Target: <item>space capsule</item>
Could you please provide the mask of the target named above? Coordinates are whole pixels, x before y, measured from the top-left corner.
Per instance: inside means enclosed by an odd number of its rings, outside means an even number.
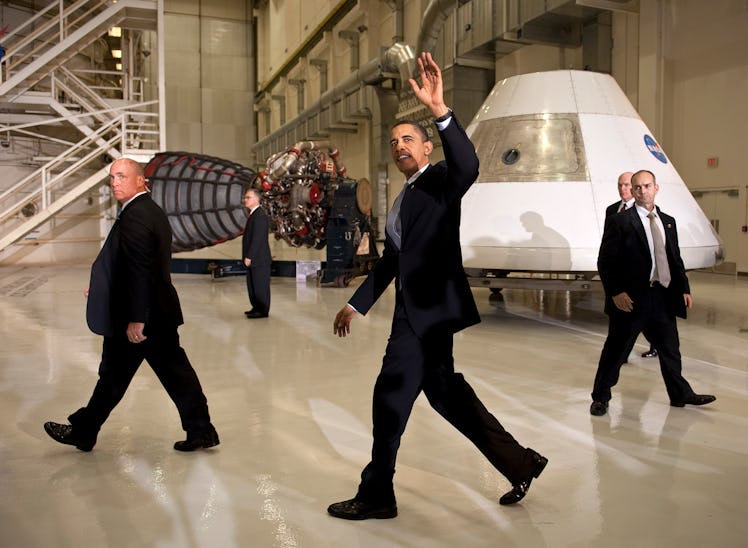
[[[606,74],[585,71],[559,70],[519,75],[498,81],[466,129],[474,144],[480,161],[480,176],[462,200],[461,242],[465,269],[472,276],[504,276],[512,272],[574,273],[589,278],[594,275],[604,224],[606,207],[618,199],[617,180],[621,172],[647,169],[655,174],[659,188],[655,202],[665,212],[676,218],[682,258],[687,269],[711,267],[722,259],[721,241],[671,162],[614,79]]]

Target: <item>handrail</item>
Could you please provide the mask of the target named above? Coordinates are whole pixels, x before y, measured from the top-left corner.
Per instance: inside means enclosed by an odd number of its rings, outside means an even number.
[[[45,16],[48,11],[49,11],[61,2],[57,2],[52,2],[46,7],[40,10],[33,16],[11,30],[10,32],[6,33],[4,40],[6,44],[12,44],[12,40],[9,40],[30,25],[32,25],[36,20],[41,18]]]
[[[146,111],[131,110],[150,105],[158,104],[158,99],[114,107],[75,114],[66,117],[59,117],[46,119],[42,121],[30,122],[13,126],[9,126],[0,124],[0,131],[17,131],[24,128],[48,125],[52,123],[68,121],[72,118],[94,117],[99,114],[110,112],[116,112],[125,111],[134,116],[152,115],[157,113],[153,113]]]
[[[71,147],[58,155],[49,161],[43,166],[25,177],[12,186],[8,188],[0,194],[0,203],[1,203],[36,179],[51,166],[57,165],[69,157],[78,152],[87,145],[95,143],[96,139],[100,137],[110,129],[116,128],[120,122],[119,118],[115,118],[98,129],[90,135],[85,136]],[[4,213],[0,213],[0,220],[4,215]]]
[[[70,99],[83,108],[85,112],[96,119],[101,123],[111,119],[103,114],[108,113],[111,107],[103,98],[92,91],[85,82],[81,80],[70,71],[61,66],[58,70],[66,77],[66,81],[53,74],[51,80],[52,97],[57,97],[56,91],[60,89],[70,95]],[[70,83],[75,84],[78,88],[74,90]]]
[[[0,82],[7,80],[13,68],[26,62],[40,51],[50,44],[54,45],[63,41],[71,29],[86,16],[98,8],[107,6],[106,0],[93,0],[93,5],[88,7],[87,13],[72,20],[71,19],[78,9],[85,8],[92,0],[79,0],[66,8],[62,1],[53,3],[16,29],[9,35],[14,35],[29,25],[31,21],[35,21],[55,7],[59,7],[59,11],[31,33],[23,37],[17,43],[9,42],[6,36],[5,42],[6,54],[0,62],[0,68],[5,67],[5,76],[0,69]],[[22,54],[19,52],[31,45],[31,49]]]

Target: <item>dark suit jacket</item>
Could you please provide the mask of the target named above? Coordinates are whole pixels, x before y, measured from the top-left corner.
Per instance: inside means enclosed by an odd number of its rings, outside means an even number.
[[[246,223],[242,241],[242,258],[249,258],[251,261],[251,266],[270,266],[272,259],[268,243],[269,225],[267,214],[260,205],[248,218]]]
[[[626,314],[615,307],[612,301],[613,296],[626,292],[635,303],[648,290],[652,261],[644,227],[635,207],[621,213],[607,217],[598,259],[598,269],[606,294],[605,312],[610,315],[616,313]],[[671,276],[671,282],[667,289],[667,297],[668,312],[686,318],[686,309],[683,296],[691,291],[680,253],[675,219],[656,208],[665,230],[666,249]]]
[[[409,321],[420,338],[436,329],[453,333],[481,321],[463,268],[459,236],[461,198],[477,178],[479,165],[475,149],[455,116],[446,129],[440,133],[445,160],[427,168],[404,194],[401,205],[402,243],[399,251],[388,236],[385,240],[383,255],[349,302],[360,313],[365,314],[393,280],[398,277],[402,285],[402,297]]]
[[[606,208],[605,216],[606,218],[619,212],[618,210],[621,205],[621,200],[618,200],[618,201],[610,205]]]
[[[87,322],[93,332],[106,336],[124,335],[128,322],[142,322],[146,324],[145,333],[154,328],[175,327],[184,323],[177,293],[171,282],[169,267],[171,252],[172,233],[166,215],[147,193],[135,199],[123,209],[92,267],[87,306]]]

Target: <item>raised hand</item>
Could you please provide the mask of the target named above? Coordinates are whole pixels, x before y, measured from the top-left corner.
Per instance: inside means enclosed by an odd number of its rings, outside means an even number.
[[[449,110],[444,102],[443,95],[443,83],[441,71],[429,52],[422,52],[420,56],[417,60],[420,70],[421,80],[421,86],[419,86],[416,80],[411,78],[409,82],[416,96],[425,106],[429,108],[433,116],[436,118],[446,115]]]

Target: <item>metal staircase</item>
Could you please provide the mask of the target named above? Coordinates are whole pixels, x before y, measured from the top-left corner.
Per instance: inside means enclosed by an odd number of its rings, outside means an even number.
[[[66,7],[62,1],[52,3],[4,37],[5,56],[0,61],[0,96],[8,97],[19,96],[48,75],[55,69],[62,66],[80,51],[104,34],[113,26],[154,30],[156,26],[156,13],[158,2],[154,0],[79,0]]]
[[[144,162],[160,150],[159,100],[143,101],[142,78],[123,73],[115,73],[122,81],[122,91],[113,99],[111,89],[104,92],[81,77],[79,73],[66,67],[67,62],[103,35],[112,26],[142,30],[156,30],[160,1],[138,0],[79,0],[69,5],[57,0],[6,35],[3,42],[6,52],[0,63],[0,101],[18,112],[34,112],[27,123],[6,124],[0,114],[0,132],[45,139],[50,132],[43,129],[62,126],[67,137],[52,140],[67,143],[68,149],[43,163],[37,170],[0,192],[0,253],[49,220],[63,209],[106,181],[110,161],[125,155]]]

